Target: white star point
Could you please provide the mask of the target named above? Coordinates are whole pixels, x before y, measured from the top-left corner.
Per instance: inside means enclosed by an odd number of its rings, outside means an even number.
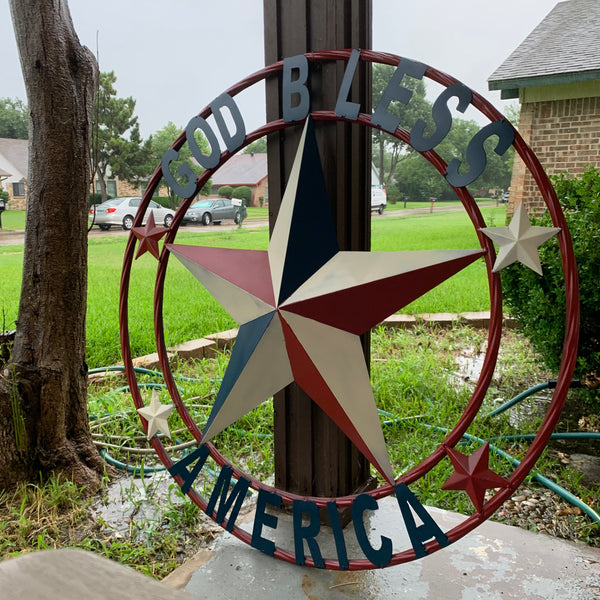
[[[497,272],[516,262],[520,262],[542,276],[543,274],[539,256],[539,247],[549,239],[560,232],[560,228],[535,226],[531,225],[523,203],[521,202],[517,208],[509,225],[504,227],[492,227],[480,228],[483,233],[499,246],[498,254],[492,272]]]
[[[136,411],[148,421],[147,438],[149,440],[161,430],[167,437],[171,438],[168,422],[168,417],[175,407],[172,405],[164,405],[160,402],[157,389],[153,389],[150,405],[142,408],[138,408]]]

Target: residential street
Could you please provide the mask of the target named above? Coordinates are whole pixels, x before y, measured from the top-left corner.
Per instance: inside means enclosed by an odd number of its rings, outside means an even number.
[[[386,209],[383,215],[373,214],[373,219],[421,214],[425,214],[430,212],[430,205],[425,202],[423,208],[401,209]],[[0,230],[0,246],[17,245],[24,243],[24,231],[20,230],[16,231],[6,231]],[[238,227],[232,223],[212,226],[186,226],[181,228],[180,231],[206,232],[208,233],[217,230],[232,230]],[[98,228],[94,227],[87,236],[92,238],[110,236],[126,236],[129,232],[116,227],[108,231],[102,231]],[[268,225],[268,219],[254,219],[252,220],[246,220],[243,224],[243,228],[254,228]],[[454,212],[463,209],[459,206],[451,206],[435,205],[433,213],[448,212]],[[480,203],[479,207],[496,206],[496,202],[492,201],[485,203]]]

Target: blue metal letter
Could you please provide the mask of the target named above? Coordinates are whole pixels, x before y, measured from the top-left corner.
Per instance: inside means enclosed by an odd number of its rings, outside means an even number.
[[[193,452],[172,466],[168,470],[172,476],[180,475],[185,480],[181,487],[182,493],[187,493],[202,469],[210,452],[206,445],[202,445]],[[186,467],[196,460],[197,461],[190,474]]]
[[[379,102],[371,119],[372,123],[391,133],[394,133],[399,124],[400,118],[387,112],[391,102],[395,100],[407,105],[413,95],[412,91],[400,85],[405,74],[417,79],[421,80],[426,71],[426,65],[406,58],[402,58],[387,86]]]
[[[266,491],[261,488],[259,491],[256,508],[251,543],[253,547],[263,552],[272,556],[275,550],[275,543],[262,537],[262,529],[263,525],[274,529],[277,527],[278,517],[266,513],[266,505],[270,504],[276,507],[281,506],[281,497],[275,493]]]
[[[398,502],[413,549],[417,558],[425,557],[428,554],[425,548],[424,543],[432,538],[436,539],[441,548],[450,544],[449,540],[416,497],[410,490],[406,484],[400,482],[394,489]],[[423,523],[420,527],[416,525],[414,517],[411,511],[411,507]]]
[[[465,187],[477,179],[484,171],[487,163],[487,159],[484,146],[487,139],[495,134],[499,139],[494,151],[499,155],[504,154],[512,144],[514,140],[514,129],[507,121],[502,119],[488,124],[475,134],[469,143],[467,148],[466,155],[467,160],[470,166],[470,170],[464,174],[459,174],[459,169],[461,165],[461,161],[455,158],[449,163],[445,176],[448,182],[455,187]]]
[[[232,97],[225,93],[221,93],[210,105],[212,111],[219,130],[229,152],[231,153],[238,149],[243,144],[246,134],[245,124],[239,108]],[[221,111],[226,107],[229,111],[236,129],[233,135],[230,133]]]
[[[309,92],[306,84],[308,77],[308,59],[303,55],[298,55],[293,57],[285,58],[283,63],[282,100],[282,104],[283,120],[287,122],[299,121],[303,119],[308,115],[310,108],[310,101]],[[299,103],[294,107],[292,107],[292,94],[298,94],[299,98]],[[292,81],[292,70],[298,70],[298,78]]]
[[[305,538],[316,567],[320,568],[324,568],[324,564],[318,543],[316,542],[315,537],[319,534],[320,528],[319,510],[316,504],[310,501],[293,500],[293,521],[294,537],[295,555],[296,563],[300,565],[305,565],[304,546],[303,541]],[[303,513],[309,516],[309,525],[303,526]]]
[[[214,168],[218,165],[220,158],[220,148],[218,140],[214,132],[206,120],[198,116],[194,116],[189,122],[186,128],[186,137],[188,145],[192,154],[199,164],[206,169]],[[194,135],[198,128],[204,133],[212,152],[208,155],[204,155],[196,142]]]
[[[432,115],[436,126],[436,130],[430,137],[424,137],[423,134],[426,127],[426,123],[423,119],[419,119],[412,128],[410,135],[410,144],[417,151],[424,152],[433,148],[439,144],[446,136],[450,131],[452,123],[452,116],[447,106],[448,100],[452,97],[457,97],[459,101],[457,106],[457,110],[464,114],[470,103],[472,98],[472,91],[467,87],[459,83],[452,85],[442,92],[434,103],[432,110]]]
[[[177,170],[177,174],[187,179],[187,184],[184,186],[179,184],[169,169],[170,164],[178,159],[179,153],[175,150],[171,148],[166,151],[161,160],[162,173],[167,183],[176,194],[182,198],[186,199],[191,197],[195,193],[197,180],[195,174],[188,163],[182,163]]]
[[[231,514],[227,522],[226,530],[232,531],[234,525],[249,487],[249,481],[244,478],[240,478],[236,483],[229,497],[226,495],[231,482],[231,477],[233,470],[230,466],[224,465],[220,473],[204,513],[211,517],[220,493],[220,498],[215,521],[219,524],[222,524],[229,510],[232,509]]]
[[[355,498],[352,507],[352,516],[356,537],[363,552],[368,560],[378,567],[385,567],[390,561],[392,557],[392,542],[388,537],[382,536],[381,538],[382,544],[380,550],[375,550],[371,544],[365,529],[363,518],[363,514],[365,510],[377,510],[378,506],[377,501],[371,496],[367,494],[361,494]]]
[[[356,120],[360,110],[360,104],[348,101],[347,99],[349,94],[352,82],[358,63],[360,55],[360,50],[354,49],[352,52],[347,65],[337,99],[335,110],[336,115],[347,119]]]

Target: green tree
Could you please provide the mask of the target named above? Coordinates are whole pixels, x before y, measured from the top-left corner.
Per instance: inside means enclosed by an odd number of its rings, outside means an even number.
[[[153,173],[156,168],[160,166],[162,157],[182,131],[182,129],[169,120],[166,126],[153,134],[150,138],[150,149],[146,171],[149,174]],[[205,170],[193,160],[191,152],[187,144],[184,144],[180,150],[178,160],[171,163],[170,169],[173,174],[177,173],[177,170],[182,163],[187,162],[198,177]],[[201,131],[196,131],[195,136],[196,142],[203,153],[208,154],[210,150],[208,143],[204,135]],[[175,208],[181,201],[172,189],[168,188],[170,200],[171,208]],[[201,196],[210,194],[211,186],[211,182],[209,179],[200,191]]]
[[[373,140],[372,159],[379,176],[379,182],[385,187],[389,186],[393,178],[398,163],[413,152],[410,147],[387,133],[373,129]],[[389,113],[400,117],[400,126],[409,130],[419,118],[427,119],[431,112],[431,103],[424,98],[426,92],[424,82],[406,75],[402,81],[403,87],[412,91],[412,97],[408,103],[392,102],[388,109]],[[372,99],[374,108],[378,104],[396,68],[390,65],[374,64],[372,79]]]
[[[150,149],[150,141],[143,142],[140,133],[137,115],[134,117],[135,101],[132,97],[118,98],[114,85],[117,79],[113,71],[106,73],[100,73],[99,88],[95,106],[95,114],[97,119],[92,146],[92,156],[95,172],[99,183],[103,201],[107,200],[106,181],[108,173],[129,182],[138,182],[148,175],[148,160]]]
[[[266,137],[263,137],[250,144],[245,148],[244,147],[243,153],[247,154],[256,153],[267,153],[267,141]]]
[[[441,174],[425,159],[417,153],[412,153],[398,164],[395,175],[395,183],[400,193],[400,198],[407,196],[414,200],[428,200],[431,196],[440,199],[453,199],[455,195],[452,189]],[[514,153],[513,147],[509,149],[504,155],[500,156],[493,151],[496,141],[494,137],[485,142],[487,161],[486,168],[482,175],[474,182],[468,188],[472,195],[477,196],[481,190],[486,191],[491,188],[506,189],[510,183]],[[448,163],[455,158],[466,164],[466,150],[471,139],[480,130],[480,125],[473,121],[455,118],[449,133],[434,150]]]
[[[0,138],[21,139],[28,139],[28,108],[26,104],[19,99],[0,98]]]

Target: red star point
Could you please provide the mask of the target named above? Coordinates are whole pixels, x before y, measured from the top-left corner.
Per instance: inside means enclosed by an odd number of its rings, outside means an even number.
[[[156,259],[159,259],[159,248],[158,243],[161,238],[167,233],[168,229],[163,227],[156,226],[153,212],[151,210],[146,225],[132,228],[132,233],[141,241],[135,258],[137,259],[146,252],[150,252]]]
[[[454,467],[455,471],[441,488],[445,490],[462,490],[466,491],[478,512],[482,512],[486,489],[494,489],[508,486],[508,481],[494,472],[489,467],[489,441],[470,456],[465,455],[451,448],[447,448],[447,453]]]

